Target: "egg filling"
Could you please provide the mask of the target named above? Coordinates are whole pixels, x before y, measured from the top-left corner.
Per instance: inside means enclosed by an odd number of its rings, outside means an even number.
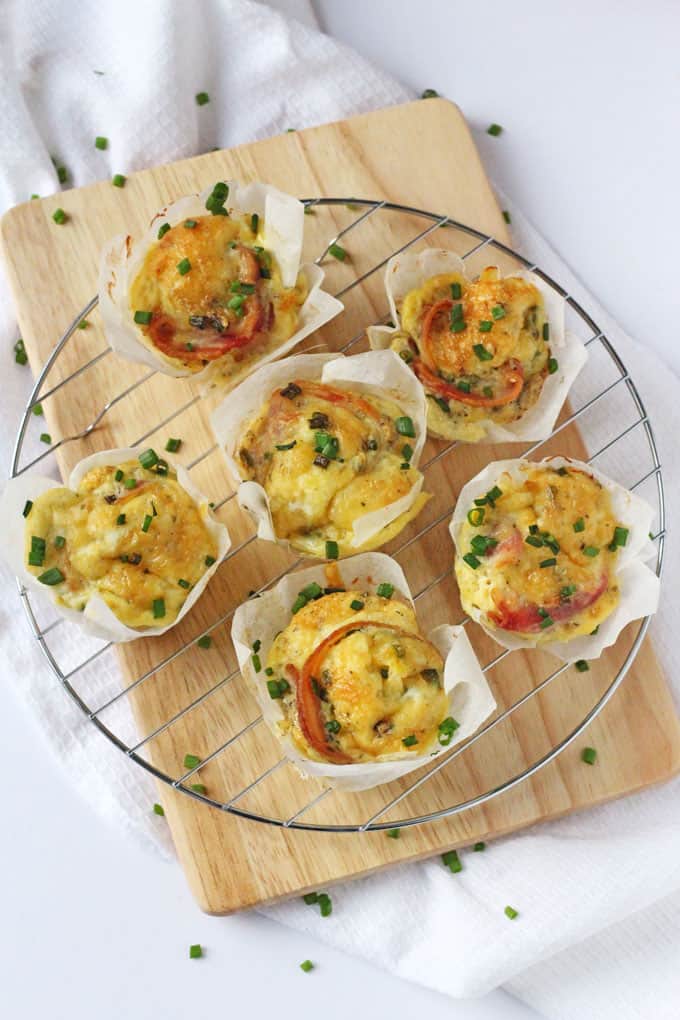
[[[350,590],[324,589],[314,582],[300,592],[294,605],[292,621],[275,639],[269,651],[263,677],[271,697],[279,699],[285,717],[281,727],[302,754],[312,759],[340,764],[371,761],[387,756],[426,753],[438,739],[447,745],[457,724],[448,715],[448,698],[443,685],[443,660],[436,648],[421,636],[412,606],[391,598],[392,586],[386,585],[389,594],[381,595]]]
[[[488,493],[473,502],[457,539],[456,573],[464,611],[480,610],[485,625],[530,637],[538,642],[563,641],[595,632],[620,601],[615,567],[620,548],[625,546],[629,532],[615,517],[609,492],[594,477],[577,468],[530,467],[519,485],[505,473]]]
[[[243,434],[236,456],[242,478],[260,483],[267,494],[276,535],[310,555],[333,558],[359,551],[354,542],[354,522],[363,515],[380,510],[408,495],[421,476],[410,464],[416,433],[412,418],[403,415],[396,403],[381,396],[361,394],[302,378],[273,393]],[[410,508],[380,530],[363,548],[375,548],[399,532],[416,514],[428,497],[420,493]]]
[[[533,284],[518,277],[501,277],[498,268],[488,267],[473,282],[458,273],[439,274],[405,296],[399,310],[401,329],[394,336],[391,347],[411,366],[428,395],[428,424],[432,432],[443,437],[475,442],[485,436],[484,421],[503,425],[520,419],[538,400],[547,374],[558,370],[557,361],[550,356],[548,323],[542,296]]]
[[[26,520],[26,557],[29,570],[54,591],[58,604],[83,612],[91,596],[98,594],[122,623],[132,628],[166,626],[175,620],[190,591],[217,557],[217,545],[206,524],[207,508],[199,507],[177,481],[175,471],[157,458],[152,468],[146,468],[138,461],[94,467],[83,476],[76,491],[66,488],[52,488],[35,499]]]
[[[308,293],[302,273],[293,288],[283,288],[279,267],[272,253],[262,246],[264,222],[256,215],[228,215],[221,205],[222,214],[200,216],[174,225],[162,224],[159,228],[159,239],[150,248],[130,288],[130,312],[147,345],[158,352],[174,366],[198,372],[210,363],[220,360],[226,374],[231,363],[243,366],[286,341],[298,329],[299,311]]]

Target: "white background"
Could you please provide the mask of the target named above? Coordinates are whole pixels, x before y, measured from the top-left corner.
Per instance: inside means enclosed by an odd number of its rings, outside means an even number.
[[[316,0],[323,27],[420,91],[430,86],[458,102],[471,123],[490,174],[509,193],[630,333],[659,350],[679,369],[676,235],[678,224],[677,178],[680,83],[678,6],[671,2],[590,2],[456,3],[451,0]],[[13,1020],[116,1020],[127,1015],[138,1020],[208,1020],[213,1017],[276,1014],[278,1018],[412,1017],[426,1011],[430,1019],[513,1020],[536,1016],[499,991],[476,1003],[459,1003],[401,982],[255,915],[220,919],[203,916],[193,904],[179,870],[142,854],[108,829],[84,807],[44,748],[31,722],[9,698],[0,694],[0,732],[4,778],[0,867],[0,1003]],[[207,947],[204,960],[188,960],[188,946],[197,941]],[[505,133],[495,140],[483,132],[492,120],[504,125]],[[298,963],[308,957],[318,964],[312,975],[299,972]]]

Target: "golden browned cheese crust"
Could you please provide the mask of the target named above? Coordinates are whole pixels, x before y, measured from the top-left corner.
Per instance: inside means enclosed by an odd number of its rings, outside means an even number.
[[[448,699],[443,686],[443,661],[438,651],[421,637],[413,608],[398,600],[353,590],[333,593],[311,600],[297,612],[272,644],[266,663],[273,680],[290,677],[290,664],[301,674],[308,658],[328,636],[349,623],[356,624],[326,655],[318,682],[321,697],[320,706],[333,746],[358,763],[402,753],[426,753],[437,739],[438,727],[447,714]],[[306,741],[297,712],[295,687],[293,682],[281,701],[286,720],[283,726],[303,755],[320,761],[324,758]]]
[[[402,416],[398,405],[381,397],[354,394],[350,391],[301,379],[271,394],[254,421],[247,426],[236,454],[242,478],[259,482],[268,495],[276,535],[311,555],[325,556],[325,541],[337,542],[341,556],[360,551],[353,543],[353,525],[357,518],[407,496],[420,475],[409,463],[416,438],[398,433],[395,423]],[[377,546],[397,534],[421,507],[426,497],[420,497],[411,509],[382,531],[364,548]]]
[[[135,460],[114,466],[95,467],[83,476],[77,492],[64,488],[52,489],[36,498],[25,526],[27,560],[34,539],[43,540],[45,553],[42,565],[28,567],[37,577],[52,568],[58,568],[65,580],[52,588],[60,605],[82,611],[93,594],[98,593],[122,623],[136,629],[173,623],[191,590],[217,555],[217,545],[206,525],[206,513],[178,483],[172,468],[164,478]],[[135,488],[126,488],[125,479],[136,481]],[[123,473],[117,482],[116,471]]]
[[[422,379],[428,398],[428,426],[431,432],[445,438],[476,442],[485,436],[484,421],[504,425],[518,420],[533,406],[540,396],[550,363],[549,332],[542,295],[532,283],[517,277],[500,278],[497,268],[489,267],[472,283],[458,273],[439,274],[406,295],[399,309],[402,329],[394,335],[391,347],[416,370],[421,363],[438,379],[486,400],[498,399],[508,387],[508,375],[514,365],[520,367],[522,379],[521,390],[508,402],[498,406],[471,404],[447,395]],[[448,302],[450,307],[443,307],[424,331],[428,310],[440,302]],[[451,317],[453,306],[461,306],[460,323],[453,332]]]
[[[504,474],[484,503],[468,507],[468,517],[459,534],[455,567],[464,611],[481,610],[486,625],[543,641],[563,641],[593,632],[612,612],[620,599],[615,570],[620,548],[627,539],[627,531],[616,518],[608,491],[593,477],[580,469],[537,466],[528,470],[519,484]]]

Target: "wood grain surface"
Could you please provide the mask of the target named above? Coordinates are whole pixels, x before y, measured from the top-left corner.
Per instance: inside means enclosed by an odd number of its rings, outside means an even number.
[[[235,668],[229,633],[230,614],[245,597],[295,561],[287,551],[253,538],[253,524],[237,506],[207,424],[208,406],[191,383],[151,374],[108,353],[96,310],[87,328],[74,334],[47,377],[43,393],[102,355],[42,403],[53,440],[79,434],[113,400],[96,429],[84,439],[69,439],[55,453],[62,473],[92,451],[144,440],[160,449],[170,435],[182,437],[181,459],[192,466],[192,477],[216,503],[239,551],[222,567],[193,611],[170,633],[105,652],[71,677],[74,687],[91,706],[99,706],[117,694],[104,683],[104,657],[118,654],[128,691],[98,717],[117,734],[125,723],[120,701],[131,703],[138,732],[123,738],[152,766],[179,779],[186,752],[213,759],[186,783],[203,783],[210,798],[226,803],[269,769],[267,776],[233,803],[240,810],[287,819],[304,809],[300,822],[345,825],[367,820],[413,781],[413,776],[365,794],[325,794],[319,782],[302,780],[281,758],[280,746],[259,719],[258,708]],[[11,209],[2,222],[4,251],[22,333],[34,373],[44,363],[59,334],[95,293],[98,250],[109,235],[138,231],[161,205],[227,177],[264,180],[301,197],[336,196],[389,200],[444,214],[508,241],[507,229],[461,113],[445,100],[427,100],[131,174],[123,190],[104,182]],[[204,911],[220,914],[323,887],[341,880],[483,840],[605,801],[669,778],[680,766],[680,725],[649,641],[645,642],[624,683],[584,736],[532,777],[480,807],[404,830],[399,840],[382,833],[318,833],[262,824],[207,806],[160,783],[160,795],[189,884]],[[575,728],[608,686],[629,650],[637,623],[585,674],[568,667],[548,686],[384,816],[386,822],[438,811],[491,789],[538,761]],[[453,448],[426,467],[426,488],[433,496],[419,518],[387,548],[406,570],[423,626],[461,620],[446,516],[461,486],[490,459],[521,455],[523,444]],[[345,265],[327,259],[327,289],[338,293],[430,224],[417,216],[382,211],[369,217],[343,241],[351,257]],[[346,312],[302,345],[337,350],[355,337],[351,352],[365,349],[362,328],[387,314],[381,271],[345,293]],[[488,670],[500,713],[556,669],[557,661],[539,652],[508,655]],[[539,451],[581,457],[607,443],[608,414],[583,423],[583,436],[570,424]],[[305,253],[315,256],[334,234],[361,214],[342,205],[320,208],[306,219]],[[448,226],[418,245],[437,244],[465,253],[475,246],[470,237]],[[501,650],[473,624],[467,629],[483,665],[493,662]],[[589,375],[605,385],[613,364],[593,346]],[[599,749],[596,767],[582,764],[579,753],[586,743]],[[444,443],[428,441],[422,465],[444,450]],[[470,271],[478,271],[490,255],[484,250],[469,258]],[[198,649],[194,641],[210,627],[213,641],[209,650]],[[50,216],[59,205],[68,213],[68,223],[58,227]],[[163,725],[195,701],[194,707],[168,726]]]

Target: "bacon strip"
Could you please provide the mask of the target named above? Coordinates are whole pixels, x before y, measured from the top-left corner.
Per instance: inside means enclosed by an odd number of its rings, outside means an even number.
[[[521,393],[524,383],[524,373],[520,362],[515,359],[510,359],[502,368],[506,387],[504,391],[488,397],[480,393],[466,392],[440,378],[425,365],[423,361],[418,359],[413,362],[414,371],[426,390],[448,399],[454,399],[471,406],[492,407],[499,407],[507,405],[518,398]]]
[[[521,606],[512,606],[503,601],[498,604],[497,612],[487,614],[490,621],[500,629],[522,633],[535,633],[541,630],[545,617],[540,614],[538,605],[528,604]],[[596,588],[590,591],[584,590],[577,593],[569,599],[552,605],[541,607],[555,623],[564,623],[596,602],[608,587],[608,574],[602,574]]]

